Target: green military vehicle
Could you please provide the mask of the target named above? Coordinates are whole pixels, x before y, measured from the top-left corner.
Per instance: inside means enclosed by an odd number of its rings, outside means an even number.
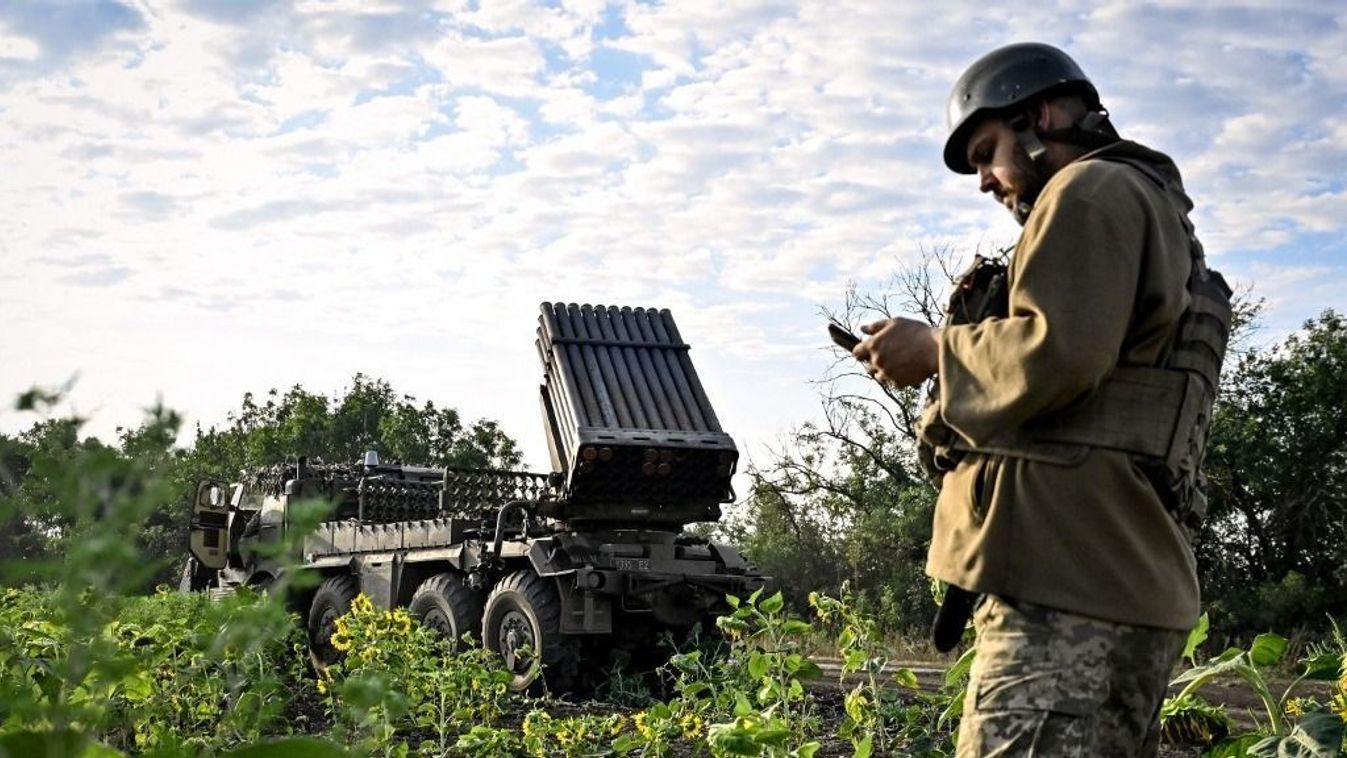
[[[503,657],[521,691],[541,681],[563,688],[576,684],[583,663],[615,646],[650,647],[661,630],[685,630],[726,609],[725,594],[746,594],[765,581],[734,548],[685,533],[686,524],[718,520],[721,503],[733,501],[731,481],[739,455],[733,441],[721,430],[669,311],[544,303],[536,340],[543,369],[540,398],[552,463],[551,473],[390,465],[370,451],[361,462],[330,464],[302,458],[253,472],[236,484],[200,483],[190,533],[189,588],[225,593],[238,586],[267,586],[285,571],[314,572],[322,581],[311,594],[297,599],[315,658],[329,663],[339,655],[330,643],[336,620],[361,592],[380,608],[406,607],[424,623],[457,639],[467,633]],[[299,555],[269,557],[258,545],[280,542],[290,526],[289,505],[315,497],[336,504],[329,518],[299,540]]]

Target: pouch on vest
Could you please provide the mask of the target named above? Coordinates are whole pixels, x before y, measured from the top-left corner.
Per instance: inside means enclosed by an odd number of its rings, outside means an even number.
[[[990,318],[1000,318],[1009,314],[1007,268],[1004,262],[977,255],[973,262],[959,277],[944,312],[943,325],[975,323]],[[956,447],[962,438],[945,424],[940,414],[939,381],[930,382],[926,401],[915,424],[918,441],[918,460],[938,488],[945,472],[954,469],[964,452]]]

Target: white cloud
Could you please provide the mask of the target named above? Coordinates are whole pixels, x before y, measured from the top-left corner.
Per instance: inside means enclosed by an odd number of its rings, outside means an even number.
[[[42,51],[39,44],[31,38],[7,33],[0,29],[0,59],[9,59],[31,61],[36,60]]]
[[[1034,5],[783,2],[441,2],[427,5],[317,0],[245,13],[245,6],[142,3],[140,19],[48,62],[42,39],[11,29],[0,37],[0,204],[0,257],[10,274],[0,276],[0,355],[0,393],[85,370],[81,399],[118,424],[157,389],[210,423],[246,389],[298,383],[335,390],[357,369],[386,375],[401,389],[505,420],[538,460],[531,333],[538,301],[552,299],[671,307],[707,375],[723,381],[741,433],[761,440],[807,415],[805,382],[821,371],[817,310],[838,303],[848,282],[877,288],[924,248],[986,249],[1012,241],[1017,231],[1009,216],[940,163],[945,96],[961,68],[994,46],[1033,37],[1066,46],[1091,73],[1124,132],[1174,154],[1198,203],[1198,227],[1219,266],[1274,293],[1275,307],[1293,321],[1344,299],[1339,265],[1347,171],[1347,82],[1338,65],[1343,21],[1320,5],[1068,2]],[[794,398],[774,407],[739,384]]]
[[[456,87],[472,90],[484,90],[493,94],[514,97],[532,96],[540,87],[539,78],[546,67],[536,42],[523,36],[481,39],[447,32],[441,40],[423,52],[424,61],[436,68],[445,81]]]

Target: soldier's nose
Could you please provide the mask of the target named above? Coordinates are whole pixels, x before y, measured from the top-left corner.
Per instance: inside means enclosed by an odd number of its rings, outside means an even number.
[[[998,187],[998,183],[993,173],[984,167],[979,170],[979,186],[980,192],[986,193],[996,191]]]

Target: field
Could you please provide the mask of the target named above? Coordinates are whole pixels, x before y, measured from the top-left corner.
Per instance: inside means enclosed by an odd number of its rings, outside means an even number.
[[[163,591],[151,597],[100,597],[92,590],[5,590],[0,601],[0,755],[233,754],[244,755],[605,756],[781,756],[950,755],[968,655],[953,661],[896,663],[889,660],[877,626],[846,597],[812,596],[809,621],[787,613],[780,595],[756,595],[719,620],[717,641],[670,651],[659,676],[640,677],[618,668],[595,672],[586,697],[510,693],[508,674],[490,654],[464,640],[455,649],[400,610],[378,610],[361,597],[341,620],[333,643],[347,654],[343,662],[314,671],[299,627],[274,597],[244,596],[212,602],[202,595]],[[1166,756],[1198,756],[1206,743],[1228,742],[1210,755],[1275,755],[1279,745],[1302,744],[1300,755],[1336,755],[1341,743],[1347,679],[1338,679],[1345,652],[1342,642],[1308,650],[1298,670],[1321,684],[1277,698],[1287,676],[1287,640],[1267,634],[1246,650],[1230,650],[1178,677],[1215,695],[1226,708],[1189,703],[1168,715]]]

